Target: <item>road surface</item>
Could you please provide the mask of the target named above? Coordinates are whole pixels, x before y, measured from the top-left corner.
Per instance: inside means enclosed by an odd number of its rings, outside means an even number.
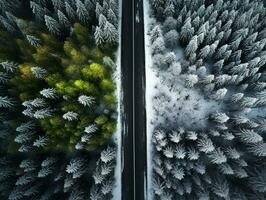
[[[122,25],[121,32],[122,36],[121,43],[121,65],[123,98],[122,101],[122,116],[122,125],[124,128],[122,143],[122,200],[145,200],[146,192],[146,146],[146,122],[145,99],[145,62],[144,39],[143,7],[143,0],[127,0],[122,2]]]

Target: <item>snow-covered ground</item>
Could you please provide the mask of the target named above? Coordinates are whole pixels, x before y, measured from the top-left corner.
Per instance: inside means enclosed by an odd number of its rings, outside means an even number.
[[[121,77],[121,34],[120,35],[119,44],[118,51],[117,49],[116,63],[117,69],[114,75],[115,80],[116,84],[116,89],[117,109],[117,122],[116,131],[114,135],[114,140],[116,144],[117,148],[116,168],[115,169],[115,183],[113,191],[113,200],[120,200],[122,199],[121,182],[121,149],[122,139],[121,135],[122,133],[121,112],[121,103],[122,91],[121,86],[122,88]],[[122,9],[121,11],[122,5],[122,0],[119,0],[119,18],[120,16],[119,25],[119,34],[120,32],[121,33],[121,19]]]
[[[151,140],[152,138],[152,134],[154,127],[151,123],[152,119],[155,117],[154,113],[152,100],[156,93],[155,85],[159,83],[160,81],[158,77],[156,77],[156,73],[152,70],[152,61],[150,43],[150,38],[148,34],[150,21],[149,12],[150,14],[148,1],[144,1],[144,18],[145,40],[145,59],[146,81],[146,111],[147,117],[146,115],[147,122],[146,120],[147,126],[147,189],[148,187],[147,196],[148,194],[147,199],[149,200],[153,199],[152,190],[152,144]]]

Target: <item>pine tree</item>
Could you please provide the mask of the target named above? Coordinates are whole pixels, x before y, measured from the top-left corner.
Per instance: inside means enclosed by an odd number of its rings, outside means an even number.
[[[190,54],[195,53],[198,47],[198,37],[196,36],[194,36],[190,41],[188,45],[187,46],[185,51],[187,56],[192,55]]]
[[[186,21],[186,22],[182,28],[181,27],[180,37],[181,41],[183,41],[185,43],[189,41],[192,37],[194,33],[194,29],[191,24],[191,20],[189,17]]]
[[[113,181],[109,180],[110,181],[107,181],[102,184],[101,191],[104,195],[106,195],[112,192],[114,184]]]
[[[0,64],[7,73],[12,73],[16,71],[17,67],[15,63],[6,61],[7,62],[4,62],[0,63]]]
[[[14,101],[10,98],[6,96],[0,96],[0,108],[12,108],[10,107],[14,106]]]
[[[63,118],[64,119],[70,121],[74,121],[78,119],[78,114],[72,111],[70,111],[66,113],[62,116]]]
[[[110,147],[108,147],[108,148],[101,152],[101,161],[105,163],[112,161],[115,157],[116,156],[116,152],[114,148]]]
[[[38,110],[34,113],[34,117],[37,119],[44,119],[51,116],[52,114],[52,110],[49,108],[45,108]]]
[[[178,42],[179,36],[176,30],[172,30],[168,32],[164,35],[164,38],[166,47],[170,48],[172,49],[178,45]]]
[[[24,133],[20,133],[15,137],[14,141],[17,143],[21,144],[26,143],[32,140],[33,138],[34,133],[32,132],[26,132]]]
[[[226,198],[228,198],[229,194],[229,187],[227,181],[221,178],[222,177],[217,177],[214,181],[212,185],[212,189],[215,194],[219,197]]]
[[[105,40],[110,43],[115,44],[118,42],[118,34],[117,30],[114,25],[113,25],[109,22],[107,20],[104,28],[104,32]]]
[[[44,90],[40,91],[40,94],[46,98],[50,99],[54,99],[57,97],[56,93],[56,89],[52,88],[48,88],[46,89],[42,89]]]
[[[109,22],[115,26],[117,29],[118,25],[118,21],[117,17],[111,8],[110,10],[109,8],[107,18]]]
[[[72,6],[66,1],[65,4],[65,8],[68,18],[72,21],[74,21],[76,17],[76,13]]]
[[[77,8],[76,12],[79,19],[82,23],[86,24],[88,23],[90,19],[90,15],[89,15],[88,11],[85,6],[82,2],[83,1],[77,0],[76,1],[76,8]]]
[[[95,40],[97,46],[101,46],[104,42],[105,40],[104,39],[105,35],[104,37],[104,32],[97,26],[95,30],[94,36]]]
[[[62,0],[51,0],[55,10],[60,10],[64,9],[64,1]]]
[[[56,35],[60,35],[61,31],[61,28],[59,23],[53,18],[49,16],[45,15],[44,20],[45,18],[45,23],[47,28],[51,33]]]
[[[40,178],[43,178],[48,176],[48,175],[53,173],[53,171],[51,167],[45,167],[43,168],[39,171],[37,176]]]
[[[33,146],[35,146],[39,148],[42,147],[46,146],[48,141],[48,138],[44,136],[39,136],[39,137],[33,144]]]
[[[227,159],[223,152],[220,148],[215,149],[214,151],[210,152],[208,156],[211,161],[211,163],[216,164],[221,164],[226,162],[227,160]]]
[[[60,24],[66,27],[69,27],[71,25],[68,19],[65,15],[64,13],[59,10],[57,12],[58,19]]]
[[[40,67],[33,67],[32,66],[31,71],[35,77],[41,79],[45,78],[46,74],[47,76],[47,71],[44,69]]]
[[[26,35],[27,41],[28,39],[29,44],[35,47],[38,47],[39,46],[41,41],[39,41],[41,40],[36,37],[32,35]]]
[[[78,172],[78,170],[79,170],[84,166],[85,160],[81,158],[74,158],[74,160],[73,158],[67,166],[66,171],[68,173],[73,173],[71,174]]]

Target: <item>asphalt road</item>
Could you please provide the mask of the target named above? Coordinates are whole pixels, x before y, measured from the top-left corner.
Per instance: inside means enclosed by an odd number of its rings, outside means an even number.
[[[121,62],[122,84],[123,95],[122,100],[123,104],[122,121],[124,129],[122,149],[122,200],[144,200],[146,195],[146,149],[146,121],[145,98],[145,62],[144,39],[143,7],[143,0],[127,0],[122,2],[122,17]]]

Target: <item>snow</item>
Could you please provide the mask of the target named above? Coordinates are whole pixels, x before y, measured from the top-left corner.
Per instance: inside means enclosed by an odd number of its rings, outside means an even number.
[[[188,130],[201,130],[207,127],[208,118],[210,114],[221,110],[222,104],[219,104],[219,102],[207,99],[195,88],[188,88],[183,85],[182,80],[178,78],[175,80],[170,77],[169,81],[173,81],[176,83],[171,87],[165,84],[160,83],[162,82],[156,83],[157,90],[153,93],[154,97],[153,106],[156,111],[157,115],[153,118],[152,122],[155,124],[163,124],[169,127],[174,127],[179,126],[187,129]],[[167,118],[165,114],[165,113],[167,113]]]
[[[177,69],[179,61],[184,60],[184,49],[178,46],[174,51],[177,62],[176,65],[171,65],[176,68],[170,68],[167,70],[162,70],[158,71],[153,65],[152,51],[148,32],[153,21],[150,17],[150,10],[148,1],[144,1],[144,16],[145,38],[145,51],[146,73],[146,92],[147,142],[147,199],[150,200],[154,199],[152,180],[153,176],[152,170],[153,168],[152,135],[156,125],[162,124],[170,128],[179,126],[191,130],[199,130],[206,128],[207,126],[209,114],[222,110],[223,104],[205,97],[203,93],[199,89],[192,87],[185,87],[185,79],[187,78],[187,74],[183,74],[179,75],[180,71]],[[167,111],[167,117],[165,116]]]
[[[152,138],[152,134],[154,127],[151,123],[151,122],[155,115],[153,108],[152,98],[156,93],[155,84],[159,83],[159,79],[156,75],[154,71],[152,69],[152,61],[150,43],[150,38],[148,34],[149,27],[150,21],[151,20],[149,16],[150,11],[149,10],[149,5],[148,1],[144,1],[144,19],[145,41],[145,59],[146,87],[146,116],[147,122],[146,120],[147,136],[147,189],[146,193],[147,195],[146,199],[149,200],[153,199],[152,178],[152,144],[151,140]]]
[[[112,192],[112,199],[115,200],[121,200],[122,198],[121,176],[121,157],[122,139],[121,135],[123,131],[122,132],[121,112],[121,103],[122,91],[121,86],[122,88],[121,77],[121,34],[119,34],[120,38],[119,37],[119,42],[116,59],[116,63],[117,69],[115,72],[114,76],[116,84],[117,89],[116,89],[117,109],[117,114],[118,114],[117,118],[117,122],[116,131],[114,135],[114,140],[116,144],[117,148],[116,164],[115,171],[115,183],[114,188]],[[119,28],[118,32],[121,33],[121,19],[122,9],[121,11],[122,5],[122,0],[119,0],[119,19],[120,17],[119,24]]]

